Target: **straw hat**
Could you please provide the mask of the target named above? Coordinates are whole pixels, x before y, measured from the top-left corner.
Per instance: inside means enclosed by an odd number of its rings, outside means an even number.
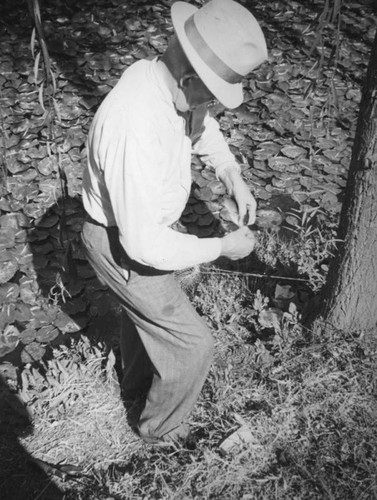
[[[192,5],[185,2],[179,1],[173,4],[171,10],[172,22],[179,41],[186,55],[194,69],[203,82],[216,98],[227,108],[235,108],[243,102],[242,80],[247,74],[267,59],[267,48],[263,33],[256,19],[246,8],[232,0],[211,0],[199,9]]]

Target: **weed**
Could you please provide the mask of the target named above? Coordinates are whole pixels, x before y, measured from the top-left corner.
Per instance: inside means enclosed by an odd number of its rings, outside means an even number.
[[[328,269],[327,264],[333,256],[339,242],[335,237],[336,223],[332,221],[317,207],[304,206],[287,216],[290,224],[289,230],[289,237],[286,237],[286,232],[282,234],[274,232],[263,232],[260,236],[255,252],[260,261],[272,268],[281,266],[288,276],[292,274],[308,278],[308,282],[313,291],[317,291],[324,285]]]
[[[192,299],[194,305],[205,318],[209,319],[212,326],[215,330],[220,330],[224,327],[228,328],[232,325],[239,325],[244,306],[251,301],[251,295],[248,290],[246,280],[241,274],[231,275],[225,274],[213,267],[207,267],[201,271],[201,280],[197,287],[196,292]]]
[[[48,295],[48,301],[52,303],[55,307],[61,303],[65,303],[67,298],[71,298],[71,295],[65,286],[64,281],[60,273],[61,272],[57,272],[55,278],[55,283],[50,289]]]
[[[231,280],[232,284],[229,297],[229,305],[222,304],[222,310],[228,311],[230,303],[239,304],[234,295],[234,286],[239,287],[238,294],[243,294],[249,286],[250,278],[255,278],[255,286],[259,280],[283,279],[290,280],[305,281],[314,292],[318,292],[325,283],[328,270],[328,263],[332,259],[340,241],[336,237],[337,221],[333,220],[330,214],[325,213],[317,206],[304,205],[299,209],[287,214],[287,220],[290,226],[285,226],[281,231],[271,230],[264,230],[259,233],[254,253],[261,265],[265,266],[267,270],[273,270],[273,273],[266,272],[265,274],[248,272],[248,262],[244,266],[244,271],[223,270],[219,267],[204,265],[176,272],[175,276],[182,287],[195,301],[195,291],[200,284],[204,283],[210,295],[205,299],[212,305],[209,307],[217,307],[215,297],[219,295],[219,287],[232,276]],[[197,304],[204,314],[207,309],[206,303]],[[212,287],[211,283],[210,274],[217,276]],[[255,268],[255,261],[251,266]],[[218,280],[219,275],[224,277]],[[256,291],[256,286],[251,287]],[[277,271],[279,275],[275,275]]]

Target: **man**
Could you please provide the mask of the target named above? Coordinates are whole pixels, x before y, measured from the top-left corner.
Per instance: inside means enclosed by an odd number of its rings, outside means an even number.
[[[240,174],[240,170],[223,137],[215,120],[207,114],[207,104],[215,98],[228,108],[238,107],[243,100],[241,79],[267,58],[266,44],[260,27],[248,10],[231,0],[211,0],[200,9],[184,2],[175,2],[171,11],[175,33],[161,59],[138,61],[125,71],[119,82],[106,98],[95,116],[88,138],[88,164],[83,183],[83,201],[88,217],[83,229],[83,239],[89,259],[97,274],[117,295],[124,311],[121,338],[121,350],[124,375],[122,387],[125,398],[131,398],[143,389],[147,391],[146,402],[138,423],[139,434],[146,442],[175,441],[188,436],[186,421],[198,397],[212,361],[213,341],[210,332],[174,279],[172,271],[215,260],[221,255],[235,260],[248,256],[255,244],[253,233],[245,226],[221,238],[201,238],[175,231],[170,227],[181,216],[190,192],[190,163],[192,150],[201,156],[216,172],[238,204],[240,219],[254,223],[256,203]]]

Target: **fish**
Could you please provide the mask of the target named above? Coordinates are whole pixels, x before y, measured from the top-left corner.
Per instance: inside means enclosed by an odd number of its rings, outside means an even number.
[[[241,223],[239,215],[238,208],[237,204],[234,199],[228,197],[224,197],[222,201],[223,206],[227,212],[230,220],[239,227],[246,225],[252,230],[261,229],[268,229],[275,228],[281,225],[283,221],[283,216],[281,212],[276,209],[271,208],[267,208],[257,209],[256,214],[256,218],[255,223],[251,225],[247,224],[248,220],[248,214],[245,215],[246,220],[242,221],[244,223]]]

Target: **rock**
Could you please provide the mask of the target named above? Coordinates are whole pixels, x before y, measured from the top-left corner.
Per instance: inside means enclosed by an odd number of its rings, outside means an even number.
[[[219,447],[221,455],[228,455],[240,451],[240,448],[247,446],[251,446],[255,441],[255,437],[254,437],[248,424],[240,417],[236,414],[236,420],[241,424],[240,427],[222,442]]]

